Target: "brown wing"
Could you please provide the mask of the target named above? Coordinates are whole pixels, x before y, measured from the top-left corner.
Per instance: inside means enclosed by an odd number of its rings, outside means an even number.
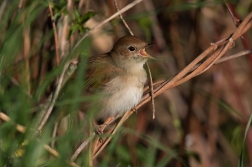
[[[97,56],[95,57],[91,57],[88,62],[88,67],[86,75],[86,78],[85,91],[89,93],[93,93],[93,92],[101,90],[105,85],[108,82],[113,78],[116,77],[121,70],[120,68],[117,68],[108,54],[104,54],[104,55]]]

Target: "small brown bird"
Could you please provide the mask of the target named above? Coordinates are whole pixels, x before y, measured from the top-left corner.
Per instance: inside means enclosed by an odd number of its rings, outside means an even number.
[[[86,78],[86,85],[85,89],[86,93],[92,94],[96,93],[100,93],[100,97],[99,100],[94,102],[93,105],[99,105],[99,111],[96,116],[96,120],[105,121],[109,117],[118,117],[122,116],[125,112],[129,110],[138,104],[142,96],[143,92],[144,85],[146,81],[147,77],[145,69],[143,67],[144,64],[148,59],[153,58],[145,52],[145,48],[151,45],[141,40],[135,36],[124,36],[119,39],[114,45],[111,51],[105,54],[98,56],[89,58],[87,73]]]

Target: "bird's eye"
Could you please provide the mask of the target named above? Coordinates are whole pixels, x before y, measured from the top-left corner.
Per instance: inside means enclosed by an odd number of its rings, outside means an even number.
[[[135,51],[135,47],[131,46],[127,49],[130,51]]]

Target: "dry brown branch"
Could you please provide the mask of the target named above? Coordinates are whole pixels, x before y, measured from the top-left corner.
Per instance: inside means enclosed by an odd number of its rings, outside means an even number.
[[[234,10],[232,10],[232,7],[225,1],[227,0],[224,0],[226,6],[228,10],[230,15],[231,15],[231,19],[232,18],[234,23],[236,26],[237,28],[241,22],[242,21],[238,19],[234,14]]]
[[[228,4],[225,0],[225,4],[232,19],[233,19],[234,23],[236,26],[237,27],[241,24],[241,20],[240,20],[238,15],[235,9],[234,4]],[[250,49],[249,41],[247,36],[241,36],[241,39],[243,39],[242,42],[245,49]],[[249,61],[252,66],[252,54],[248,54]]]
[[[249,55],[247,54],[252,54],[252,49],[248,50],[245,50],[229,56],[226,56],[218,60],[215,64],[218,64],[223,62],[229,60],[240,57],[240,56]]]
[[[226,52],[234,46],[234,41],[238,38],[242,36],[252,25],[252,13],[250,13],[239,26],[233,34],[229,37],[219,41],[212,45],[208,48],[180,72],[176,75],[170,79],[165,81],[157,87],[154,90],[154,97],[158,96],[159,95],[165,91],[169,89],[179,85],[187,81],[196,76],[201,74],[208,69],[213,65],[218,62],[219,59],[226,54]],[[123,123],[135,110],[131,110],[126,112],[112,132],[111,134],[114,134],[117,130]],[[141,102],[135,107],[136,110],[151,100],[151,95],[147,92],[142,98]],[[111,139],[111,137],[110,137],[105,140],[104,141],[94,154],[94,158],[100,153]],[[200,61],[204,61],[201,64]]]
[[[48,145],[44,144],[43,146],[45,150],[46,150],[52,155],[57,158],[60,157],[59,153]],[[7,115],[2,112],[0,112],[0,119],[1,119],[6,122],[11,122],[11,120]],[[21,133],[25,133],[26,129],[24,126],[17,124],[16,126],[16,130]],[[76,163],[69,161],[71,162],[67,162],[70,166],[75,167],[79,167],[79,165],[75,164]]]

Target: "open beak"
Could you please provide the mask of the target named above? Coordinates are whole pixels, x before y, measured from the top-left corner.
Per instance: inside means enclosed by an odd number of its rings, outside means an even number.
[[[139,53],[140,55],[146,58],[157,60],[155,58],[146,53],[145,48],[144,48],[140,50]]]

